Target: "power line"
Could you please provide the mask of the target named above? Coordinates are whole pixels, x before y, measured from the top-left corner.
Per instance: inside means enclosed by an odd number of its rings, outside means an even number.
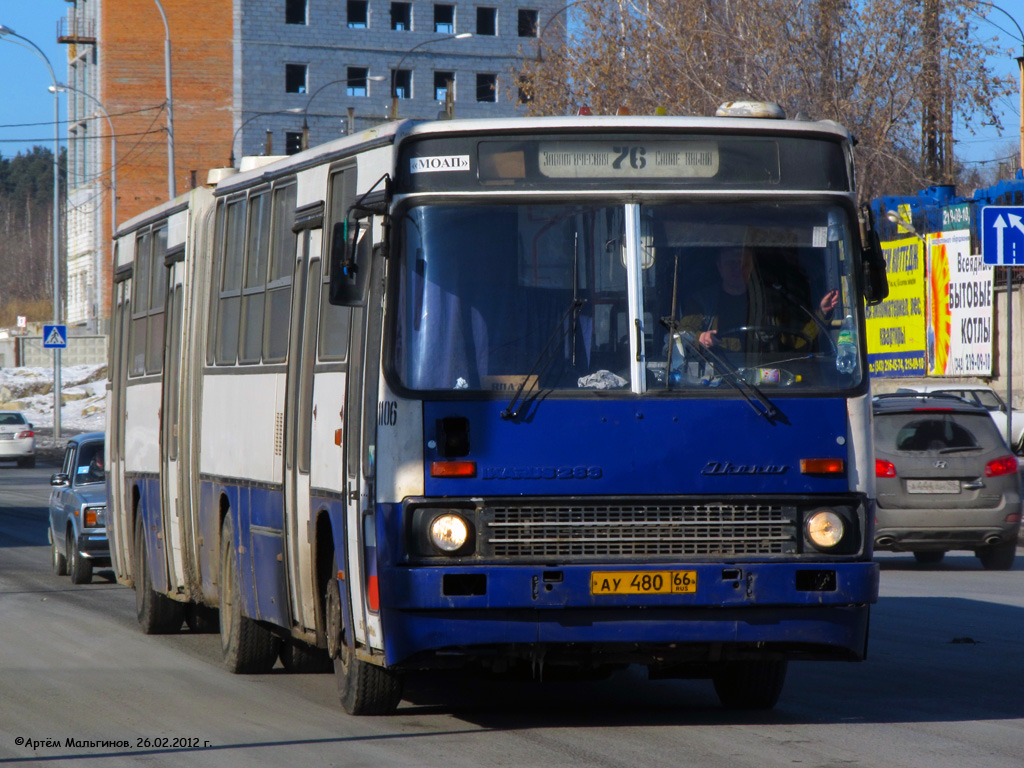
[[[156,105],[145,107],[135,110],[131,110],[109,114],[110,118],[136,114],[153,110],[163,110],[164,102]],[[12,124],[0,123],[0,129],[43,126],[53,126],[53,120],[48,121]],[[82,119],[92,119],[91,116]]]

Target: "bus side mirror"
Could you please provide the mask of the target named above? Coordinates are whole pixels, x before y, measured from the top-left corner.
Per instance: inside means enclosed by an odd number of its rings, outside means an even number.
[[[889,289],[883,252],[870,208],[864,206],[861,211],[860,221],[863,249],[862,255],[864,295],[868,305],[877,305],[886,299],[889,293]]]
[[[359,245],[360,225],[347,219],[336,223],[332,227],[329,268],[330,272],[329,295],[329,302],[334,305],[351,306],[361,302],[364,282],[357,256]],[[350,238],[349,233],[350,227],[352,231]]]

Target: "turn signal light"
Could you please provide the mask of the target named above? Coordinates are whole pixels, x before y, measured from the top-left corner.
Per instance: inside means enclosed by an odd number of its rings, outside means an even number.
[[[986,477],[995,477],[1015,473],[1018,468],[1018,464],[1017,459],[1011,455],[992,460],[986,464],[985,473]]]
[[[472,477],[476,476],[476,461],[436,461],[431,463],[431,477],[461,478]]]
[[[802,474],[813,474],[836,475],[843,474],[845,470],[845,464],[844,460],[836,458],[821,458],[817,459],[801,459],[800,464]]]
[[[897,475],[896,469],[893,463],[888,461],[876,458],[875,463],[875,471],[876,477],[891,478]]]

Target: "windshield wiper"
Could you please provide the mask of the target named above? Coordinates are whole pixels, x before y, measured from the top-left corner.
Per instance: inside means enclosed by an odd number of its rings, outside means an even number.
[[[721,377],[741,394],[754,411],[770,421],[775,421],[781,414],[777,407],[769,400],[759,388],[744,379],[734,365],[708,347],[694,341],[691,334],[678,331],[679,321],[671,318],[662,318],[662,323],[670,330],[671,338],[678,337],[686,347],[707,363],[711,364],[716,371],[724,371]]]
[[[573,298],[570,304],[527,373],[523,378],[505,409],[501,413],[501,417],[506,420],[513,420],[519,418],[521,407],[527,402],[525,397],[519,403],[519,407],[514,407],[521,397],[526,386],[535,374],[539,392],[539,379],[548,369],[557,356],[558,345],[564,340],[569,333],[574,333],[576,329],[576,318],[585,301],[579,298]]]
[[[969,451],[979,451],[983,450],[983,446],[955,446],[941,449],[937,451],[940,454],[945,454],[954,452]]]

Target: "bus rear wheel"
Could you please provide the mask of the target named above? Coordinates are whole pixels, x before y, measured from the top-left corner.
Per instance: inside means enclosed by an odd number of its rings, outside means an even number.
[[[273,668],[278,656],[278,638],[255,620],[242,615],[237,554],[234,544],[232,516],[230,512],[224,518],[221,533],[220,590],[219,601],[220,634],[223,663],[228,670],[237,674],[258,674],[268,672]]]
[[[395,672],[359,659],[345,640],[342,618],[342,606],[336,561],[332,564],[331,577],[326,590],[324,615],[327,623],[328,651],[333,661],[336,685],[343,709],[350,715],[390,715],[397,709],[402,697],[403,680]]]
[[[726,663],[713,677],[714,687],[723,706],[732,709],[765,710],[773,708],[778,701],[784,685],[787,669],[787,661],[738,661]]]
[[[176,632],[180,629],[184,616],[183,605],[153,590],[141,514],[136,520],[134,541],[133,578],[136,598],[137,620],[144,634],[166,634]]]

